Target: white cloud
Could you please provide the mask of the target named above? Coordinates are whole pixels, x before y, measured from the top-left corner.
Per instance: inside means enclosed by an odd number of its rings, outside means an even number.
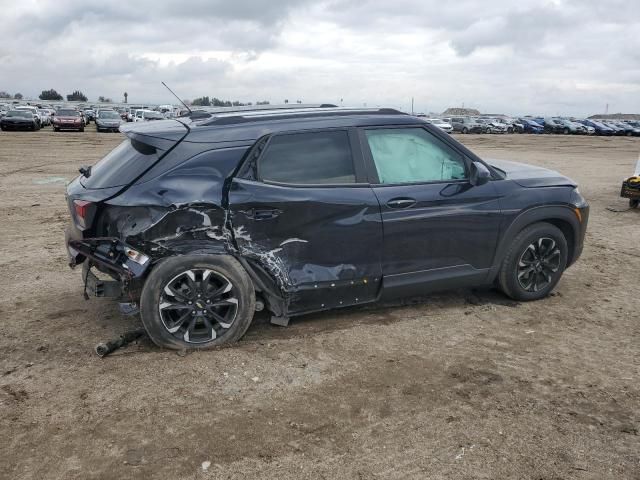
[[[36,97],[41,90],[53,88],[64,94],[80,88],[93,100],[100,95],[119,99],[125,90],[133,102],[164,102],[173,100],[159,82],[164,80],[185,99],[205,95],[228,99],[321,102],[339,102],[342,97],[346,105],[386,105],[408,109],[414,96],[417,110],[437,111],[464,103],[486,112],[582,115],[602,111],[607,102],[613,110],[640,112],[640,2],[589,0],[576,1],[510,0],[442,2],[438,0],[381,0],[277,1],[146,1],[89,3],[80,0],[52,2],[0,2],[4,17],[0,47],[0,89]]]

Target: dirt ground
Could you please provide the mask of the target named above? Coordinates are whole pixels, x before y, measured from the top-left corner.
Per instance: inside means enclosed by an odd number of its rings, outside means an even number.
[[[618,196],[621,179],[631,174],[640,150],[640,139],[513,135],[458,137],[485,158],[510,159],[550,167],[577,179],[592,209],[584,255],[564,276],[553,296],[535,303],[519,304],[491,290],[459,290],[399,303],[318,314],[294,320],[288,328],[272,326],[259,316],[243,340],[229,348],[183,355],[161,350],[145,339],[102,360],[93,353],[93,346],[141,324],[137,318],[123,317],[112,300],[83,300],[80,273],[67,268],[62,232],[68,217],[63,195],[65,182],[74,177],[80,165],[94,163],[121,140],[120,134],[96,134],[91,127],[83,133],[24,132],[0,134],[0,312],[0,479],[203,479],[208,478],[325,479],[640,479],[640,332],[638,306],[640,275],[640,210],[615,213],[604,209],[608,206],[627,207]]]

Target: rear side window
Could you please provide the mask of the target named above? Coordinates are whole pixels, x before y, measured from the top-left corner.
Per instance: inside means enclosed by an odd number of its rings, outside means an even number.
[[[258,161],[258,175],[261,180],[290,184],[334,184],[355,183],[356,180],[352,155],[347,131],[326,131],[294,134],[279,135],[272,138],[263,154]]]
[[[96,189],[128,185],[155,162],[163,152],[153,147],[135,140],[131,140],[127,139],[96,164],[92,168],[89,178],[82,177],[81,182],[84,187]]]

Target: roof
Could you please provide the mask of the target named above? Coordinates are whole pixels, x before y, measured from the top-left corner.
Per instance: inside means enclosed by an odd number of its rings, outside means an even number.
[[[197,143],[240,142],[252,143],[257,139],[265,135],[284,131],[376,125],[409,124],[425,124],[424,120],[403,113],[397,110],[384,108],[356,108],[323,107],[273,108],[230,110],[209,113],[203,118],[182,117],[172,120],[139,123],[121,128],[129,136],[143,135],[175,140],[187,134],[183,141]]]

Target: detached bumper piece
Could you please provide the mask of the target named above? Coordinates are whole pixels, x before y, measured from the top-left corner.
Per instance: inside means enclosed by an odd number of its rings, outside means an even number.
[[[122,285],[119,281],[113,280],[103,280],[98,278],[91,270],[91,266],[88,261],[83,266],[83,278],[85,282],[85,292],[87,296],[100,297],[118,298],[122,296]]]
[[[68,248],[72,265],[79,263],[86,258],[92,264],[96,264],[100,270],[117,274],[128,279],[135,279],[143,276],[151,264],[151,259],[143,253],[137,250],[116,238],[105,237],[103,238],[97,238],[68,240]]]

